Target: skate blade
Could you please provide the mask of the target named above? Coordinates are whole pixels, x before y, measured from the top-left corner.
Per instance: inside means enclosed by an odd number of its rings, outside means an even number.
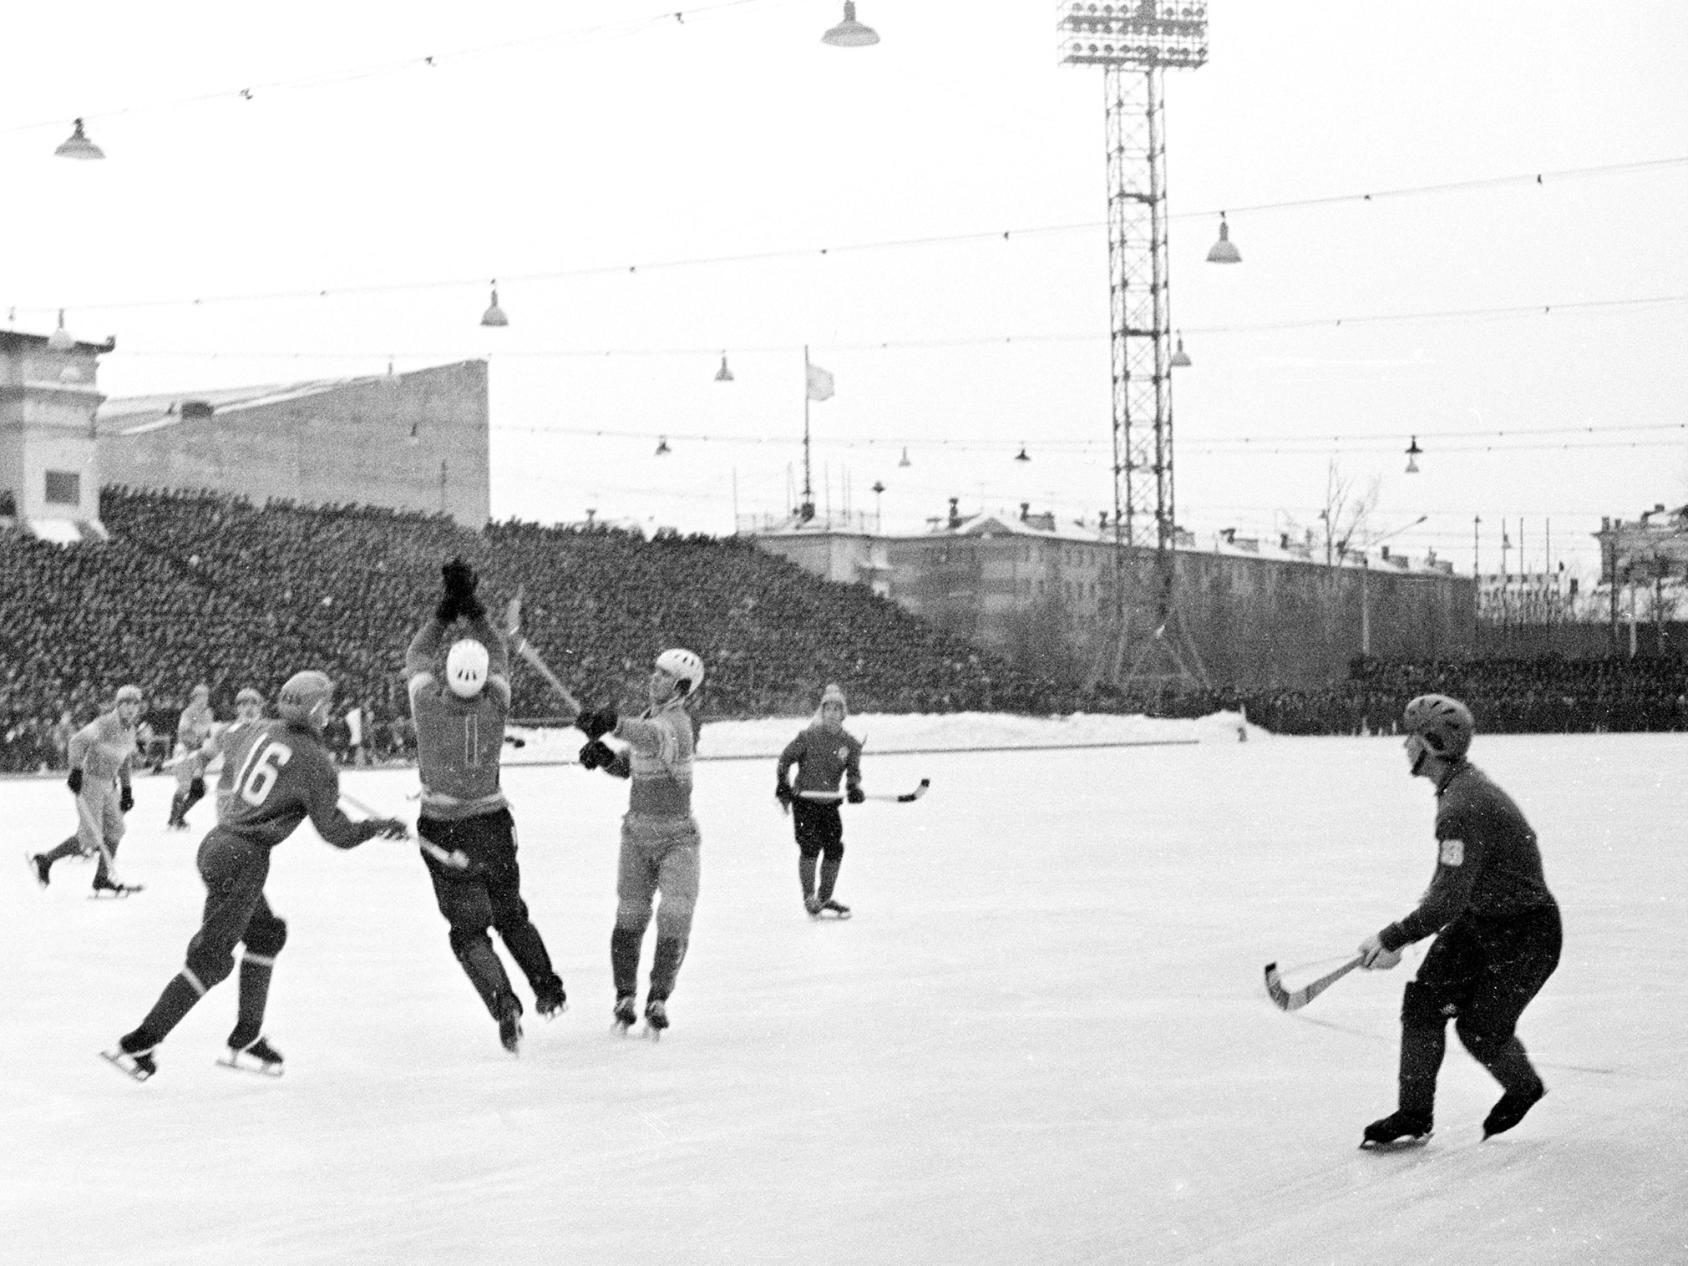
[[[143,886],[128,886],[121,890],[96,890],[91,892],[88,899],[97,901],[104,900],[122,900],[143,890]]]
[[[131,1056],[120,1050],[100,1051],[101,1057],[110,1063],[134,1081],[143,1082],[149,1079],[152,1074],[146,1070],[139,1067]]]
[[[1379,1153],[1387,1153],[1413,1150],[1424,1147],[1431,1139],[1432,1133],[1428,1132],[1422,1135],[1399,1139],[1390,1142],[1362,1141],[1360,1150]]]
[[[228,1069],[271,1078],[280,1078],[284,1072],[284,1066],[280,1064],[270,1064],[238,1052],[234,1052],[219,1058],[215,1061],[217,1065]]]

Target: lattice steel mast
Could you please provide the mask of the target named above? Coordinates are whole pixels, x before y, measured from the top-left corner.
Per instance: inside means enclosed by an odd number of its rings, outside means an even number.
[[[1206,63],[1206,4],[1161,0],[1114,3],[1069,0],[1060,7],[1061,61],[1070,65],[1100,65],[1105,73],[1110,288],[1115,569],[1113,627],[1094,675],[1119,681],[1128,637],[1128,548],[1149,543],[1142,519],[1153,513],[1157,642],[1170,655],[1177,677],[1204,676],[1191,648],[1194,671],[1178,650],[1173,605],[1176,530],[1171,366],[1171,328],[1166,199],[1166,155],[1163,77],[1167,67],[1194,69]],[[1133,674],[1153,645],[1139,653]]]

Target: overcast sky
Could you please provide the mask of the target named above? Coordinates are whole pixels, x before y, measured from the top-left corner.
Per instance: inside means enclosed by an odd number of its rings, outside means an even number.
[[[810,407],[813,490],[822,511],[881,517],[886,531],[919,530],[958,496],[963,510],[1031,507],[1091,523],[1112,501],[1102,72],[1059,66],[1052,4],[859,1],[882,43],[860,50],[821,45],[842,0],[728,0],[674,12],[629,0],[552,4],[293,3],[255,20],[241,6],[163,1],[12,12],[0,50],[0,168],[6,188],[0,310],[17,328],[48,332],[61,305],[74,335],[118,340],[99,381],[110,396],[363,374],[482,356],[492,359],[493,514],[549,521],[598,516],[712,532],[790,509],[803,485],[804,349],[835,376],[836,396]],[[1228,526],[1268,536],[1314,528],[1333,472],[1361,493],[1376,481],[1375,537],[1495,570],[1506,521],[1513,568],[1568,558],[1589,575],[1599,517],[1688,501],[1688,259],[1681,222],[1688,191],[1688,6],[1659,2],[1378,5],[1214,0],[1207,66],[1166,76],[1173,319],[1194,362],[1175,379],[1175,474],[1179,521],[1202,536]],[[107,160],[77,164],[51,157],[78,114]],[[1204,263],[1223,208],[1245,262],[1227,269]],[[479,326],[495,277],[509,327]],[[1403,470],[1415,435],[1422,472]],[[736,381],[714,381],[724,352]]]

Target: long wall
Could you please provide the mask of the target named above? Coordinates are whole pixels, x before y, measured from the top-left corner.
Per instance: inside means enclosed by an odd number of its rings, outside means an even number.
[[[469,361],[383,377],[366,378],[217,408],[207,417],[185,408],[164,422],[140,428],[103,417],[98,443],[101,482],[153,488],[209,489],[243,495],[259,504],[276,497],[304,504],[367,504],[425,513],[448,513],[466,526],[481,528],[490,517],[488,374],[485,361]]]

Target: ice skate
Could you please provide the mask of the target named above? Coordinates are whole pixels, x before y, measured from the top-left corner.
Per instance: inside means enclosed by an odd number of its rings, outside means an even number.
[[[111,877],[96,876],[92,884],[92,894],[94,898],[123,898],[143,890],[143,885],[126,884]]]
[[[820,904],[821,912],[830,914],[839,919],[848,919],[852,917],[850,907],[833,899],[828,899]]]
[[[566,993],[560,979],[536,994],[535,1009],[540,1016],[548,1020],[553,1019],[567,1010]]]
[[[50,879],[50,864],[43,855],[26,852],[26,862],[29,866],[38,885],[43,888],[49,887]]]
[[[143,1046],[135,1042],[132,1035],[126,1035],[110,1050],[101,1052],[101,1056],[134,1080],[144,1082],[157,1072],[152,1046]]]
[[[522,1036],[521,1017],[521,1009],[512,998],[506,1005],[499,1018],[498,1024],[500,1042],[506,1050],[513,1054],[518,1054]]]
[[[1365,1127],[1361,1148],[1365,1150],[1394,1150],[1419,1145],[1427,1141],[1432,1133],[1432,1118],[1427,1114],[1411,1113],[1402,1109]]]
[[[645,1035],[653,1041],[660,1040],[661,1032],[669,1027],[664,1000],[654,998],[647,1001],[644,1014],[646,1024]]]
[[[284,1070],[282,1054],[270,1045],[265,1037],[261,1036],[244,1046],[230,1045],[226,1055],[216,1061],[223,1067],[275,1077],[281,1076]]]
[[[621,995],[617,999],[612,1012],[612,1031],[619,1036],[625,1036],[636,1021],[636,1011],[634,997],[630,995]]]
[[[1545,1085],[1538,1079],[1532,1089],[1517,1093],[1509,1091],[1494,1105],[1483,1123],[1484,1139],[1506,1132],[1519,1124],[1530,1110],[1546,1093]]]
[[[822,908],[822,902],[816,897],[811,896],[804,899],[804,907],[810,916],[816,918],[820,916]]]

